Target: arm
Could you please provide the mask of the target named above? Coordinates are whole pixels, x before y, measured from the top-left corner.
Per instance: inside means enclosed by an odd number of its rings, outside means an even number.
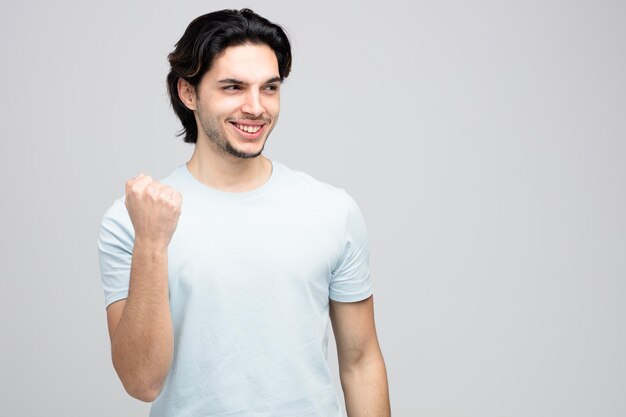
[[[112,304],[106,309],[111,343],[113,364],[127,392],[132,396],[142,401],[151,402],[159,395],[170,368],[173,356],[173,331],[169,305],[167,248],[176,227],[182,203],[182,195],[171,188],[158,183],[148,176],[141,175],[126,183],[126,206],[135,230],[135,237],[131,263],[128,297]]]
[[[347,303],[330,300],[330,316],[337,345],[337,349],[341,384],[343,389],[348,417],[387,417],[391,416],[386,370],[382,354],[378,342],[374,323],[373,296],[358,302]]]

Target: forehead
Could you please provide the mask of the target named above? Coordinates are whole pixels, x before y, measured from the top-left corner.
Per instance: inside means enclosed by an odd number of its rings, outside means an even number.
[[[209,78],[216,80],[227,78],[231,78],[243,81],[248,83],[263,82],[269,79],[279,76],[277,57],[274,52],[268,45],[243,44],[226,48],[222,53],[216,56],[211,69],[206,75]]]

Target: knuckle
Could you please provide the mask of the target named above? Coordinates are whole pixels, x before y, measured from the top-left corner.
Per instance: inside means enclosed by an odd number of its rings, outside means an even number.
[[[160,197],[164,200],[169,200],[172,194],[171,189],[165,186],[164,186],[160,188]]]
[[[159,199],[160,195],[159,191],[159,187],[152,183],[146,187],[146,193],[154,200],[155,200]]]
[[[141,195],[143,191],[146,188],[140,183],[136,183],[131,186],[131,191],[132,191],[134,195]]]
[[[142,189],[135,184],[134,184],[129,187],[129,194],[136,197],[140,195],[140,190]]]

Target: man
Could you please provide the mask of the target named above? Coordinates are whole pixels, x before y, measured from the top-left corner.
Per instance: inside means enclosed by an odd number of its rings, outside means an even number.
[[[283,29],[247,9],[212,12],[193,20],[169,57],[171,69],[167,79],[172,104],[183,125],[184,141],[196,144],[192,158],[159,182],[142,173],[126,183],[126,195],[116,200],[102,218],[98,244],[114,367],[130,396],[152,403],[150,416],[243,416],[334,417],[342,415],[326,359],[330,320],[336,338],[341,381],[349,417],[390,415],[386,370],[375,332],[366,227],[356,202],[345,192],[262,156],[263,147],[279,116],[281,82],[290,72],[291,50]]]

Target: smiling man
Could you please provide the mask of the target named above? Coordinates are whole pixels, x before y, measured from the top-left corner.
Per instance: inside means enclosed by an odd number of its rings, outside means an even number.
[[[104,213],[97,239],[114,368],[130,396],[153,403],[150,415],[168,417],[231,416],[340,417],[341,411],[327,361],[327,345],[331,325],[336,339],[341,381],[349,417],[391,415],[386,372],[375,328],[366,225],[356,202],[344,191],[261,155],[267,140],[279,117],[281,83],[291,70],[290,42],[281,28],[247,9],[212,12],[193,20],[169,57],[171,70],[167,78],[172,107],[181,120],[185,142],[196,144],[192,158],[159,182],[144,173],[126,182],[126,193]]]

